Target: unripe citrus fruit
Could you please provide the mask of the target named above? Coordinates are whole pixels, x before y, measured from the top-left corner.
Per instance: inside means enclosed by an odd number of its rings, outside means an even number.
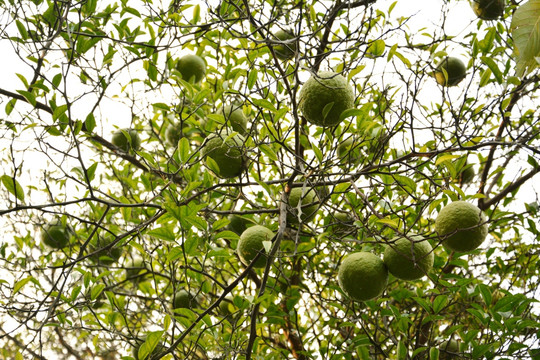
[[[339,268],[338,275],[338,281],[341,288],[348,296],[357,301],[367,301],[381,295],[386,287],[388,279],[388,271],[382,260],[377,256],[368,252],[357,252],[349,255],[344,258]]]
[[[319,207],[318,202],[319,200],[316,193],[313,189],[305,189],[301,187],[297,187],[292,189],[289,195],[288,202],[289,206],[287,216],[287,222],[290,224],[299,224],[298,213],[298,209],[300,205],[301,211],[300,219],[304,222],[307,222],[313,219],[317,212]]]
[[[223,107],[219,110],[219,114],[223,115],[225,119],[227,125],[237,132],[243,135],[247,135],[247,118],[244,114],[241,105],[235,104],[230,104]]]
[[[56,249],[61,249],[67,246],[70,240],[73,233],[73,230],[68,226],[63,225],[61,221],[53,221],[48,224],[44,225],[41,230],[41,242],[50,247]]]
[[[202,156],[211,158],[217,164],[216,175],[222,178],[231,178],[239,176],[247,167],[248,161],[246,154],[245,156],[246,151],[244,143],[244,138],[239,134],[229,137],[228,132],[222,132],[220,133],[215,133],[206,138],[202,148]]]
[[[197,306],[197,301],[195,296],[189,292],[183,289],[178,291],[174,294],[173,301],[173,309],[185,308],[190,309],[195,308],[193,307]]]
[[[474,12],[480,19],[487,20],[496,20],[504,14],[505,6],[505,0],[473,0],[471,4]]]
[[[182,76],[183,80],[196,83],[200,82],[204,77],[206,73],[206,64],[204,60],[200,57],[192,54],[188,54],[180,58],[175,66]]]
[[[282,60],[287,60],[293,58],[297,50],[297,43],[294,34],[290,31],[279,29],[273,36],[282,43],[278,45],[274,46],[274,51],[277,57]]]
[[[351,233],[355,231],[356,229],[354,225],[354,220],[353,216],[348,213],[342,213],[338,212],[331,216],[330,232],[335,235],[338,236]]]
[[[439,359],[443,360],[458,359],[460,354],[459,343],[459,342],[453,339],[449,339],[451,340],[447,340],[440,344],[439,348],[440,352],[439,355]]]
[[[232,231],[238,235],[240,235],[249,227],[247,226],[253,225],[253,223],[244,217],[239,215],[233,214],[228,216],[228,218],[230,222],[228,226],[227,227],[228,230]]]
[[[90,242],[88,246],[88,253],[92,253],[98,250],[102,250],[90,256],[89,259],[95,263],[100,265],[107,266],[111,265],[117,261],[121,257],[122,253],[122,249],[114,246],[110,248],[103,249],[116,240],[112,237],[103,237],[95,235]]]
[[[340,116],[346,110],[354,107],[354,93],[352,88],[343,76],[334,72],[322,71],[315,76],[311,76],[303,86],[299,94],[299,108],[306,120],[311,123],[320,126],[335,126],[341,121]]]
[[[459,252],[466,252],[471,251],[479,247],[486,238],[488,231],[488,227],[485,216],[481,210],[476,206],[465,201],[454,201],[442,209],[437,216],[435,223],[435,229],[438,234],[443,240],[443,245],[448,249]]]
[[[274,234],[270,229],[260,225],[254,225],[244,231],[240,237],[237,247],[237,252],[241,260],[245,265],[249,265],[259,252],[265,252],[263,241],[272,241]],[[255,263],[253,267],[259,268],[265,266],[266,262],[266,256],[261,256]]]
[[[443,86],[456,86],[465,78],[466,74],[466,67],[464,63],[459,59],[454,57],[447,57],[441,61],[436,68],[434,75],[437,82],[438,83]]]
[[[148,272],[143,259],[139,257],[138,257],[133,260],[130,263],[126,269],[126,278],[136,282],[136,281],[140,280],[141,274]]]
[[[141,140],[136,130],[132,129],[122,129],[114,132],[112,138],[112,144],[113,144],[125,152],[129,152],[132,149],[136,151],[139,150],[141,144]]]
[[[474,178],[476,174],[474,169],[472,165],[465,163],[465,165],[462,169],[460,175],[460,183],[463,184],[467,184],[471,182]]]
[[[187,126],[183,126],[179,123],[173,123],[175,124],[170,124],[167,128],[165,133],[165,137],[169,145],[173,146],[174,147],[178,146],[178,143],[184,134],[183,129]]]
[[[407,238],[403,237],[398,237],[392,240],[386,248],[384,252],[384,262],[391,274],[400,279],[405,280],[414,280],[422,278],[432,268],[434,261],[434,256],[432,247],[428,241],[421,236],[418,235]]]
[[[337,154],[340,159],[341,164],[345,165],[347,164],[352,165],[356,165],[360,163],[362,156],[360,148],[361,145],[359,141],[355,139],[350,137],[338,145],[337,150]]]

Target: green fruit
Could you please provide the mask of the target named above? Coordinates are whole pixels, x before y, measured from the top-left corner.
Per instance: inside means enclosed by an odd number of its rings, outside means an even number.
[[[249,265],[259,252],[265,252],[263,242],[266,241],[272,241],[274,234],[272,231],[265,227],[260,225],[254,225],[243,232],[240,237],[237,247],[237,252],[242,263],[246,265]],[[264,267],[266,263],[266,256],[262,256],[254,263],[253,267],[257,268]]]
[[[386,248],[384,252],[384,262],[390,273],[399,279],[406,280],[415,280],[421,278],[429,272],[433,265],[434,261],[434,256],[433,249],[429,242],[421,236],[418,235],[407,238],[403,237],[395,237]]]
[[[474,178],[476,174],[474,169],[472,165],[468,165],[467,162],[461,171],[460,176],[460,183],[463,184],[467,184],[471,182]]]
[[[479,247],[486,238],[488,231],[488,227],[485,216],[478,207],[465,201],[454,201],[442,209],[436,219],[435,224],[435,229],[438,234],[443,240],[443,245],[448,249],[459,252],[466,252],[471,251]]]
[[[196,55],[191,54],[183,56],[179,59],[176,65],[176,69],[180,72],[183,80],[194,83],[199,83],[204,77],[206,73],[206,64],[204,60],[200,57]]]
[[[174,295],[173,300],[173,309],[177,309],[181,308],[192,309],[198,305],[197,299],[194,295],[187,291],[182,289],[182,290],[177,291]]]
[[[136,281],[140,280],[141,274],[142,273],[146,273],[147,271],[144,261],[142,258],[137,258],[131,261],[131,262],[126,269],[126,279],[133,280],[131,281]]]
[[[334,126],[340,123],[341,119],[340,116],[344,111],[353,107],[355,98],[353,89],[342,75],[332,72],[323,71],[314,76],[310,77],[303,86],[299,94],[299,108],[306,120],[310,123],[321,126]]]
[[[302,187],[297,187],[292,189],[289,195],[288,202],[289,206],[287,216],[287,222],[290,224],[299,224],[298,213],[299,207],[300,205],[301,211],[300,218],[302,222],[308,222],[314,218],[318,210],[319,206],[318,202],[319,200],[316,193],[313,189],[305,189]]]
[[[234,214],[228,216],[228,218],[230,222],[228,226],[228,230],[232,231],[238,235],[240,235],[246,230],[249,225],[252,225],[252,222],[242,216]]]
[[[241,105],[227,105],[219,110],[219,114],[223,115],[227,124],[231,128],[242,135],[247,135],[247,118],[244,114]]]
[[[337,236],[345,235],[346,234],[353,233],[356,229],[354,225],[354,218],[348,213],[337,213],[332,215],[330,220],[331,222],[329,231],[334,235]]]
[[[504,15],[505,5],[505,0],[473,0],[471,4],[474,12],[480,19],[487,20],[495,20]]]
[[[139,150],[141,144],[141,140],[136,130],[132,129],[121,129],[113,133],[112,140],[112,144],[116,146],[125,152],[129,152],[131,149],[135,151]]]
[[[357,165],[361,162],[362,156],[360,148],[360,142],[353,138],[349,138],[338,145],[337,150],[337,154],[340,159],[341,164],[344,165],[348,164],[351,165]]]
[[[338,281],[341,288],[348,296],[357,301],[366,301],[374,298],[382,294],[387,284],[388,278],[388,271],[383,262],[378,256],[368,252],[357,252],[349,255],[344,258],[339,268],[338,275]]]
[[[90,256],[89,259],[96,264],[105,266],[109,266],[115,263],[121,257],[122,253],[122,249],[114,246],[112,248],[108,248],[100,251]],[[105,237],[95,236],[90,242],[88,246],[88,253],[92,253],[96,251],[104,248],[111,244],[116,239],[113,237]]]
[[[281,42],[279,45],[274,46],[274,51],[277,57],[282,60],[287,60],[292,58],[295,56],[297,49],[297,43],[294,34],[290,31],[283,30],[279,30],[273,35],[277,40]]]
[[[245,140],[241,135],[236,134],[230,138],[228,132],[222,132],[220,133],[215,133],[206,138],[205,142],[202,149],[202,156],[211,158],[217,164],[216,175],[222,178],[233,178],[239,176],[243,171],[247,169],[248,160],[246,154],[246,149],[244,144]]]
[[[61,221],[54,221],[50,223],[43,226],[41,230],[41,242],[50,247],[54,249],[60,249],[65,248],[69,244],[73,231],[69,226],[63,225]]]
[[[447,57],[441,61],[436,68],[434,75],[437,83],[443,86],[456,86],[465,78],[466,74],[466,67],[464,63],[459,59],[454,57]]]
[[[187,126],[183,126],[179,123],[175,123],[168,126],[165,133],[165,137],[168,144],[174,147],[178,146],[178,143],[180,139],[184,136],[184,134],[183,129]]]
[[[232,300],[230,299],[228,300],[222,300],[218,306],[219,312],[222,316],[228,316],[232,314],[231,308],[233,307]]]
[[[459,342],[453,339],[445,341],[444,342],[440,344],[439,349],[440,353],[439,354],[439,359],[443,360],[458,359],[460,358]]]

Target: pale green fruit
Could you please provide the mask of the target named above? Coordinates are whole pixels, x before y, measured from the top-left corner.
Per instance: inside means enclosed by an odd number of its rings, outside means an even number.
[[[440,344],[439,349],[439,359],[442,360],[459,359],[460,357],[459,342],[453,339],[449,340],[447,340]]]
[[[300,217],[303,222],[308,222],[313,219],[317,212],[319,207],[317,193],[312,189],[305,189],[302,187],[296,187],[291,190],[288,201],[289,207],[287,215],[287,222],[290,224],[299,224],[298,215],[298,205],[300,204],[301,209],[301,213]]]
[[[440,85],[449,87],[458,85],[466,76],[466,67],[464,63],[459,59],[454,57],[446,57],[440,62],[436,68],[434,75],[436,80]]]
[[[167,128],[165,133],[165,137],[169,145],[173,146],[174,147],[178,146],[178,143],[183,136],[184,136],[184,132],[183,131],[186,126],[181,126],[181,124],[179,123],[173,123],[175,124],[170,124]]]
[[[243,135],[247,135],[247,124],[248,118],[243,114],[242,106],[235,104],[227,105],[219,110],[219,114],[223,115],[225,119],[228,126],[232,128],[232,130],[237,132]]]
[[[219,170],[217,171],[216,175],[222,178],[233,178],[239,176],[247,168],[248,160],[246,154],[246,149],[244,144],[245,140],[241,135],[236,134],[230,138],[227,132],[222,132],[220,133],[215,133],[207,137],[202,149],[202,156],[211,158],[217,165]]]
[[[487,20],[495,20],[499,18],[504,15],[505,7],[505,0],[473,0],[471,4],[474,12],[480,19]]]
[[[397,237],[390,241],[384,252],[384,262],[391,274],[400,279],[405,280],[413,280],[420,279],[430,271],[434,262],[434,256],[432,247],[429,242],[419,235],[415,235],[408,238],[402,237]]]
[[[246,218],[242,216],[234,214],[228,216],[228,218],[230,222],[228,226],[228,230],[232,231],[238,235],[241,235],[248,227],[249,226],[254,224]]]
[[[182,79],[189,82],[199,83],[204,77],[206,73],[206,64],[204,60],[200,57],[196,55],[190,54],[184,56],[179,59],[176,65],[176,69],[179,71],[182,76]]]
[[[479,247],[486,238],[488,231],[488,227],[485,216],[481,210],[476,206],[465,201],[454,201],[442,209],[436,219],[435,224],[435,229],[438,234],[443,240],[443,245],[448,249],[459,252],[466,252],[471,251]]]
[[[274,51],[277,57],[282,60],[287,60],[293,58],[296,53],[297,49],[297,43],[294,34],[290,31],[279,29],[273,36],[282,43],[278,45],[274,46]]]
[[[198,305],[198,304],[197,300],[195,296],[189,292],[183,289],[178,291],[174,294],[173,301],[173,309],[177,309],[182,308],[192,309]]]
[[[340,116],[346,110],[354,107],[354,91],[343,76],[334,72],[322,71],[315,76],[311,76],[303,86],[299,94],[299,109],[308,122],[320,126],[334,126],[340,123]]]
[[[265,252],[263,241],[272,241],[274,234],[270,229],[260,225],[255,225],[249,228],[247,228],[241,235],[237,247],[237,252],[241,261],[246,265],[249,265],[259,252]],[[253,267],[257,268],[264,267],[266,263],[266,256],[261,256],[255,263]]]
[[[331,224],[329,229],[332,234],[336,236],[341,236],[347,234],[354,233],[356,229],[354,225],[354,217],[348,213],[334,213],[330,218],[330,222]]]
[[[135,151],[139,150],[141,144],[141,140],[139,136],[137,131],[133,129],[122,129],[114,132],[111,140],[112,144],[116,146],[125,152],[129,152],[131,150]]]
[[[133,260],[130,263],[126,269],[126,278],[136,282],[137,281],[142,277],[141,273],[142,274],[146,273],[148,271],[142,258],[137,257]]]
[[[41,230],[41,242],[50,247],[54,249],[60,249],[64,248],[68,246],[73,233],[73,231],[69,226],[63,225],[61,221],[55,220],[43,226]]]
[[[367,301],[381,295],[386,287],[388,280],[388,271],[382,260],[377,256],[368,252],[357,252],[349,255],[344,258],[339,268],[338,275],[338,281],[341,288],[351,299],[358,301]]]
[[[90,260],[98,265],[109,266],[115,263],[121,257],[122,253],[122,249],[114,246],[111,248],[105,249],[98,252],[89,257]],[[90,242],[88,246],[88,253],[92,253],[96,251],[104,248],[110,244],[115,240],[113,237],[103,237],[95,235]]]

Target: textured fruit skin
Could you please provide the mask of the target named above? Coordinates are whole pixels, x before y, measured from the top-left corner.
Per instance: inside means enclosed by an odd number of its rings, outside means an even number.
[[[278,30],[273,36],[278,40],[285,43],[274,46],[274,51],[277,57],[282,60],[287,60],[293,58],[297,50],[297,42],[292,40],[296,38],[290,31],[282,30]]]
[[[434,259],[433,249],[429,242],[421,236],[417,235],[415,236],[409,236],[409,239],[405,237],[397,237],[392,240],[390,245],[385,248],[383,260],[390,273],[399,279],[406,280],[416,280],[422,278],[433,267]]]
[[[101,251],[89,257],[90,260],[97,264],[105,266],[109,266],[115,263],[121,257],[122,253],[122,249],[117,247],[113,247]],[[97,250],[101,249],[112,243],[115,239],[111,237],[98,237],[92,239],[89,244],[88,249],[88,253],[92,253]]]
[[[342,75],[332,72],[322,71],[315,76],[311,76],[303,86],[299,94],[299,108],[306,120],[313,124],[321,126],[336,126],[340,121],[341,112],[354,107],[354,91],[347,81]],[[332,104],[332,106],[326,117],[324,117],[324,110],[326,106]]]
[[[335,213],[331,219],[331,223],[330,230],[333,235],[339,236],[351,233],[355,231],[354,218],[348,213]]]
[[[439,359],[443,360],[458,359],[460,358],[459,355],[460,354],[459,349],[459,344],[456,340],[452,339],[451,340],[447,340],[440,344],[439,349],[440,353],[439,354]]]
[[[319,207],[317,203],[318,199],[316,192],[312,189],[303,189],[302,187],[298,187],[292,189],[289,195],[288,203],[290,208],[287,214],[287,222],[290,224],[299,224],[297,211],[299,202],[301,204],[301,208],[302,212],[300,216],[302,222],[308,222],[313,219],[317,212]]]
[[[382,260],[377,256],[368,252],[357,252],[349,255],[344,258],[339,268],[338,275],[338,281],[341,288],[348,296],[357,301],[367,301],[381,295],[386,287],[388,280],[388,271]]]
[[[248,225],[249,225],[253,224],[248,220],[240,215],[233,214],[228,216],[228,218],[230,222],[228,226],[227,227],[228,230],[232,231],[238,235],[240,235],[247,229]]]
[[[192,54],[188,54],[180,58],[175,66],[182,76],[182,79],[189,82],[199,83],[204,77],[206,73],[206,64],[204,60],[200,57]]]
[[[449,87],[458,85],[466,76],[466,67],[464,63],[459,59],[454,57],[446,57],[439,63],[435,71],[434,75],[438,84]]]
[[[192,294],[187,291],[182,289],[176,292],[173,298],[173,309],[185,308],[190,309],[194,308],[197,304],[197,302],[196,298]]]
[[[496,20],[504,14],[505,6],[505,0],[473,0],[471,4],[474,12],[480,19],[487,20]]]
[[[438,234],[443,240],[443,245],[448,249],[459,252],[466,252],[471,251],[479,247],[486,238],[488,231],[488,227],[485,216],[478,207],[465,201],[454,201],[442,209],[436,219],[435,224],[435,229]]]
[[[219,114],[223,115],[226,121],[228,126],[232,128],[232,130],[237,132],[243,135],[247,135],[247,118],[244,114],[241,106],[236,104],[229,104],[219,110]]]
[[[240,237],[237,247],[237,252],[241,260],[245,265],[249,265],[259,252],[264,251],[263,241],[271,241],[275,234],[269,229],[260,225],[254,225],[244,231]],[[266,256],[261,256],[255,263],[253,267],[258,268],[264,267],[266,263]]]
[[[64,248],[68,245],[72,235],[72,231],[69,227],[65,226],[59,221],[54,221],[42,227],[41,232],[41,242],[50,247],[54,249],[60,249]]]
[[[247,168],[248,160],[245,154],[244,138],[241,135],[237,134],[230,138],[228,138],[228,133],[224,132],[220,133],[214,133],[207,138],[202,149],[202,157],[209,157],[217,163],[219,171],[216,175],[222,178],[233,178],[238,176]]]
[[[136,130],[132,129],[121,129],[123,130],[118,130],[113,134],[111,143],[121,149],[125,152],[129,152],[131,148],[136,151],[139,150],[141,144],[141,140]],[[125,135],[129,135],[129,137]]]
[[[347,165],[345,164],[354,165],[358,165],[361,161],[362,157],[360,147],[360,142],[352,138],[348,138],[338,145],[337,154],[339,158],[342,165]]]

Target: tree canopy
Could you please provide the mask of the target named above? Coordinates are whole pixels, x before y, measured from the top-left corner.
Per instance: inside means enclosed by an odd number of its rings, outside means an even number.
[[[539,263],[540,81],[540,1],[486,1],[288,0],[169,0],[4,0],[0,2],[0,44],[3,54],[0,117],[1,180],[0,193],[0,357],[8,359],[497,359],[537,359],[540,355]],[[379,258],[398,241],[424,242],[429,260],[410,281],[388,275],[381,294],[364,301],[353,300],[337,281],[340,267],[347,255],[364,252]],[[474,223],[443,234],[437,231],[436,218],[443,208],[458,200],[478,206]],[[450,236],[480,229],[483,242],[475,249],[460,254],[444,245]],[[418,270],[414,253],[395,250]],[[246,243],[240,255],[237,247],[243,231],[256,225],[242,237]],[[363,277],[347,279],[348,286],[362,285]],[[359,286],[352,293],[365,295]]]

